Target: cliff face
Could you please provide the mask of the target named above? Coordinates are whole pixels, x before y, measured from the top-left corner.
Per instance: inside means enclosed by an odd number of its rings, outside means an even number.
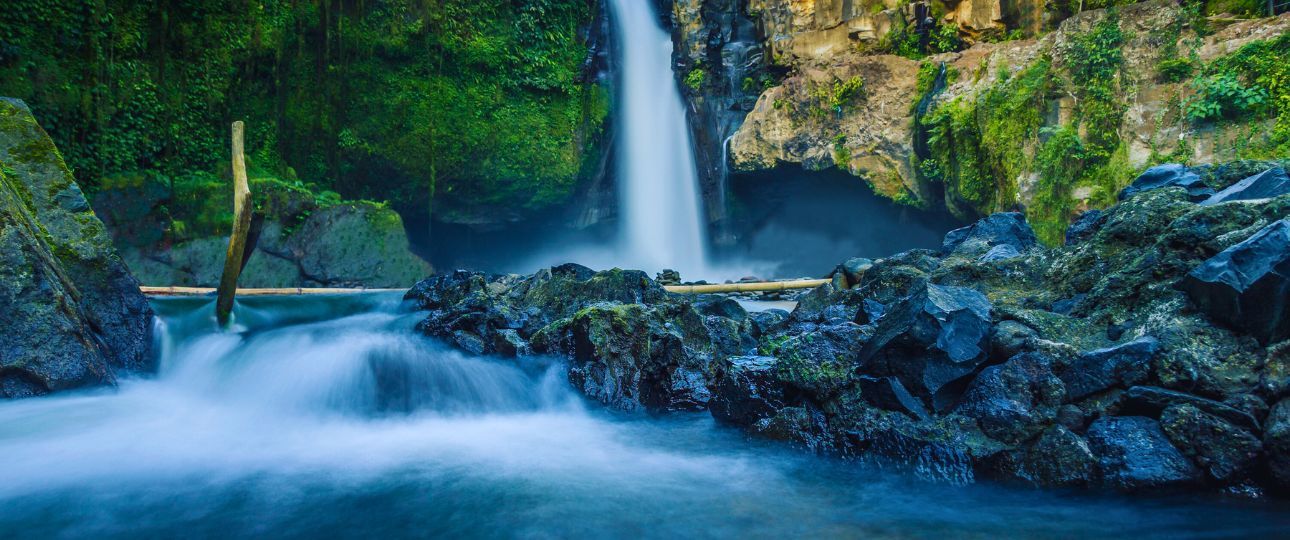
[[[1277,77],[1290,16],[1245,20],[1202,16],[1196,7],[1156,1],[1070,15],[1040,4],[967,1],[934,5],[926,39],[912,29],[913,9],[900,3],[780,0],[749,0],[746,11],[756,22],[769,83],[728,143],[728,163],[736,170],[749,171],[796,163],[808,169],[837,167],[866,180],[877,192],[902,203],[947,208],[965,220],[998,211],[1023,207],[1043,240],[1056,244],[1070,219],[1081,210],[1109,205],[1117,191],[1145,167],[1168,160],[1200,163],[1239,158],[1272,158],[1287,152],[1283,127],[1276,129],[1284,91]],[[1225,91],[1249,97],[1250,105],[1220,96]]]
[[[37,124],[25,104],[14,100],[0,100],[0,314],[0,398],[26,397],[73,388],[114,383],[116,370],[141,370],[150,368],[152,313],[135,280],[115,252],[104,226],[95,216],[50,138]]]

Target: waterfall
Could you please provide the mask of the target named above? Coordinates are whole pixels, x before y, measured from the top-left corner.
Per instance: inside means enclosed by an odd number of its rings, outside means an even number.
[[[622,53],[619,117],[622,135],[618,143],[618,169],[622,264],[654,271],[671,267],[692,278],[702,277],[706,269],[706,236],[703,225],[695,161],[682,99],[671,71],[672,41],[660,25],[646,0],[611,0],[612,14]]]

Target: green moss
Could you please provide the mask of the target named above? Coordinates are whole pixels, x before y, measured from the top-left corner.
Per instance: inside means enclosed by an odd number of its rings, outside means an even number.
[[[1014,76],[1002,78],[973,99],[961,98],[937,106],[922,119],[921,125],[928,130],[931,159],[920,164],[920,172],[929,180],[942,182],[954,193],[980,213],[985,214],[1007,207],[1016,198],[1016,179],[1029,170],[1031,150],[1036,141],[1051,80],[1051,62],[1042,58]]]

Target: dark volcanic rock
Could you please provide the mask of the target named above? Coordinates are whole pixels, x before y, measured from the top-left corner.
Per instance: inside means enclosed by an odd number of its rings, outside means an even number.
[[[874,337],[866,343],[859,358],[869,374],[881,376],[895,376],[914,394],[929,400],[935,410],[945,410],[951,406],[986,357],[987,338],[991,328],[991,305],[983,294],[968,288],[941,286],[923,283],[907,298],[893,306],[878,324]]]
[[[1205,412],[1190,404],[1170,405],[1163,412],[1159,423],[1174,445],[1204,469],[1212,479],[1224,485],[1231,485],[1248,479],[1253,471],[1257,460],[1262,454],[1262,442],[1248,431],[1238,427],[1220,417]]]
[[[1259,423],[1253,416],[1246,412],[1220,402],[1181,392],[1152,386],[1133,386],[1124,395],[1124,410],[1129,413],[1158,416],[1167,408],[1173,405],[1189,405],[1233,423],[1248,430],[1259,431]]]
[[[891,377],[884,377],[878,378],[866,376],[860,376],[857,382],[863,399],[870,404],[881,409],[905,413],[916,420],[927,420],[931,416],[927,411],[921,401],[908,392],[898,379]]]
[[[50,138],[37,124],[27,107],[17,100],[0,100],[0,205],[0,321],[0,397],[23,397],[91,385],[114,383],[116,370],[148,370],[153,366],[150,351],[153,314],[136,281],[116,253],[101,221],[94,215]]]
[[[871,334],[872,329],[848,322],[836,325],[821,326],[814,330],[790,337],[772,351],[768,351],[779,360],[777,371],[779,378],[787,384],[816,397],[823,398],[835,394],[855,379],[856,359]]]
[[[1131,490],[1188,486],[1196,483],[1202,474],[1191,461],[1172,445],[1156,421],[1145,417],[1101,417],[1089,427],[1087,435],[1090,449],[1098,459],[1102,485],[1118,489]]]
[[[1000,365],[988,367],[971,383],[954,412],[977,420],[983,432],[995,439],[1012,445],[1036,435],[1054,420],[1065,394],[1062,382],[1052,372],[1050,359],[1041,353],[1023,353]]]
[[[775,373],[776,358],[763,356],[739,356],[725,359],[718,370],[712,398],[709,404],[710,411],[716,420],[747,426],[774,415],[783,405],[783,395]]]
[[[1017,254],[1023,253],[1037,245],[1038,241],[1031,227],[1027,224],[1023,215],[1015,212],[993,214],[972,225],[949,232],[945,237],[942,244],[942,253],[948,256],[975,258],[984,256],[994,248],[1001,246],[1008,246]]]
[[[1144,382],[1149,375],[1152,360],[1159,350],[1158,341],[1150,337],[1144,337],[1127,343],[1108,348],[1095,350],[1082,354],[1061,372],[1060,376],[1065,385],[1067,400],[1072,401],[1079,400],[1093,394],[1117,387],[1123,388]]]
[[[1065,241],[1067,245],[1075,245],[1093,236],[1105,221],[1106,216],[1103,211],[1096,209],[1092,209],[1082,213],[1079,217],[1074,220],[1065,233]]]
[[[1209,205],[1232,201],[1266,199],[1290,193],[1290,177],[1282,167],[1274,167],[1245,179],[1217,193],[1202,202],[1203,205]]]
[[[1266,423],[1267,427],[1263,439],[1263,443],[1268,455],[1268,466],[1275,486],[1282,491],[1290,492],[1290,398],[1282,400],[1273,406]]]
[[[1187,274],[1181,286],[1199,307],[1215,319],[1236,328],[1249,332],[1265,344],[1290,337],[1290,219],[1281,219],[1257,232],[1249,238],[1221,252]]]
[[[1194,202],[1201,202],[1214,194],[1214,190],[1198,175],[1183,165],[1174,163],[1161,165],[1150,168],[1139,176],[1127,187],[1119,193],[1118,198],[1122,201],[1136,194],[1146,191],[1173,186],[1181,187],[1187,190],[1189,198]]]
[[[1035,486],[1058,487],[1085,487],[1093,480],[1097,470],[1097,461],[1085,440],[1077,434],[1062,426],[1052,426],[1045,430],[1031,445],[1020,451],[1005,456],[1000,472],[1009,477]]]

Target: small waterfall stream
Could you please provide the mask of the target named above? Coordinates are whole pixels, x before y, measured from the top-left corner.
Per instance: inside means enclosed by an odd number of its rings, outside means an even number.
[[[649,2],[642,0],[611,0],[611,6],[615,30],[622,45],[620,106],[619,111],[622,135],[618,143],[622,265],[653,271],[674,267],[684,275],[701,276],[706,268],[706,234],[701,214],[700,195],[695,162],[682,100],[671,70],[672,40],[659,25]]]

